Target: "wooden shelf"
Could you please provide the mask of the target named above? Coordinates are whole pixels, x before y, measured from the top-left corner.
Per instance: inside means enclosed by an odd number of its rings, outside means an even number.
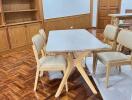
[[[16,23],[6,24],[7,26],[11,26],[24,24],[33,23],[37,22],[41,22],[43,20],[35,20],[33,21],[28,21]]]
[[[4,11],[4,13],[15,13],[28,12],[36,12],[38,10],[36,9],[29,9],[25,10],[18,10],[8,11]]]
[[[31,42],[32,36],[38,33],[39,29],[42,28],[42,14],[43,16],[41,9],[39,8],[42,8],[40,4],[41,4],[41,0],[0,0],[0,32],[1,36],[0,41],[0,52],[12,49],[19,47],[20,47],[31,44]]]
[[[35,1],[36,0],[3,0],[2,5],[3,3],[3,10],[5,11],[14,10],[12,11],[17,10],[22,10],[31,9],[35,9],[35,4],[36,6]]]
[[[11,24],[18,23],[31,21],[38,20],[40,19],[37,19],[36,12],[25,12],[21,13],[6,13],[4,14],[5,18],[6,25],[7,24]]]

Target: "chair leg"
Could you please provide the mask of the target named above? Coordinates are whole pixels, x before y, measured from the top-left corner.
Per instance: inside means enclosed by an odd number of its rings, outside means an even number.
[[[93,74],[95,74],[97,65],[97,57],[96,52],[93,52]]]
[[[68,84],[67,80],[65,84],[66,90],[67,93],[68,91]],[[63,70],[64,75],[65,74],[65,70]]]
[[[36,91],[38,81],[39,75],[39,70],[37,68],[36,74],[34,87],[34,91]]]
[[[110,65],[106,65],[106,88],[108,88],[109,76],[111,68],[111,66]]]

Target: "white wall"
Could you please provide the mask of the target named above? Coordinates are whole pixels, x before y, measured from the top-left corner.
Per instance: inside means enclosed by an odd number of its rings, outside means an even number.
[[[97,10],[98,0],[93,0],[93,17],[92,26],[95,27],[96,27],[97,19]]]
[[[47,19],[62,17],[69,16],[84,14],[86,14],[90,13],[90,0],[43,0],[44,18]]]
[[[126,9],[132,9],[132,0],[122,0],[121,7],[121,13],[125,13]]]

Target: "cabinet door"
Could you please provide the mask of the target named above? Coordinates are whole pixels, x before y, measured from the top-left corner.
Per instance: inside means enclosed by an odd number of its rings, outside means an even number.
[[[0,28],[0,52],[4,51],[9,49],[9,43],[8,45],[7,35],[6,28]]]
[[[23,46],[27,44],[26,30],[25,26],[23,25],[19,25],[15,26],[11,26],[8,28],[10,39],[11,44],[11,48],[15,48]]]
[[[38,32],[41,27],[41,23],[34,23],[30,24],[27,24],[27,32],[28,32],[27,36],[28,40],[27,38],[28,42],[28,44],[31,44],[32,43],[31,39],[32,41],[32,36],[35,36],[33,35],[38,34]]]

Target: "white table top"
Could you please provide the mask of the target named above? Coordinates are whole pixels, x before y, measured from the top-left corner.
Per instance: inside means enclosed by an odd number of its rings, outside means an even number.
[[[70,30],[62,30],[50,31],[49,34],[48,40],[46,48],[47,53],[48,52],[69,52],[82,51],[93,50],[98,49],[105,48],[105,47],[104,43],[103,43],[90,33],[87,30],[83,29],[72,29]]]

